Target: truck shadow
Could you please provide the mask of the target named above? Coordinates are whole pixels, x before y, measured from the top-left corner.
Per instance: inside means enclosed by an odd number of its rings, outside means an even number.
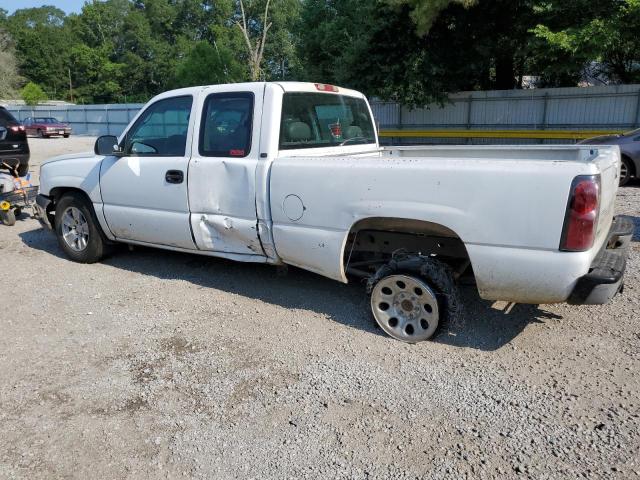
[[[164,280],[183,280],[202,288],[211,288],[251,298],[290,309],[299,309],[315,312],[343,325],[387,338],[375,323],[369,311],[368,298],[364,292],[364,285],[358,281],[345,285],[296,268],[289,268],[287,275],[280,275],[275,267],[257,264],[245,264],[220,259],[146,248],[137,248],[131,253],[125,248],[118,248],[114,255],[106,259],[103,263],[115,268]],[[440,330],[434,341],[446,345],[490,351],[496,350],[508,344],[531,323],[539,323],[560,317],[537,306],[527,305],[517,305],[500,309],[479,297],[474,286],[462,287],[465,308],[462,317],[456,322]],[[30,247],[66,260],[54,237],[40,229],[20,233],[21,240]]]

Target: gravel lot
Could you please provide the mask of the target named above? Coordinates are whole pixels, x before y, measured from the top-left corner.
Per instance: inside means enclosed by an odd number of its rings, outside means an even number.
[[[434,341],[411,346],[392,341],[373,326],[361,284],[347,286],[292,268],[285,277],[272,268],[147,249],[121,250],[102,264],[78,265],[64,259],[53,236],[42,231],[36,221],[25,217],[13,227],[0,226],[0,248],[5,293],[0,322],[0,478],[295,478],[524,478],[551,479],[580,477],[625,479],[640,478],[640,183],[620,190],[617,211],[636,217],[637,229],[628,266],[626,288],[610,305],[596,307],[503,305],[481,301],[471,287],[463,291],[467,305],[465,321],[450,331],[442,331]],[[30,139],[34,166],[51,154],[92,149],[94,138]]]

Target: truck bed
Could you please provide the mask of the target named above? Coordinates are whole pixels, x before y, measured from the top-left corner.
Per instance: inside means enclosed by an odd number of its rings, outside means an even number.
[[[271,204],[280,206],[272,210],[274,239],[279,254],[284,261],[346,282],[343,257],[346,238],[353,226],[364,219],[380,217],[425,221],[444,227],[463,242],[469,254],[481,296],[488,299],[506,299],[534,303],[564,301],[575,281],[584,274],[606,238],[612,219],[620,162],[618,147],[570,146],[454,146],[385,147],[377,155],[353,156],[294,156],[277,158],[272,165],[270,188]],[[572,253],[560,252],[559,247],[571,183],[577,175],[601,175],[601,205],[595,245],[589,252]],[[300,198],[304,216],[294,221],[287,216],[285,198]],[[523,264],[523,273],[515,272],[510,265]],[[549,275],[558,277],[558,282],[546,280]]]

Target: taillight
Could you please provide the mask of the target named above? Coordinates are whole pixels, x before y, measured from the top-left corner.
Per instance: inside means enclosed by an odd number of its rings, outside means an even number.
[[[320,91],[337,93],[339,91],[338,87],[332,85],[316,83],[315,85],[316,89]]]
[[[579,176],[575,178],[572,184],[565,219],[560,246],[560,250],[567,251],[585,251],[591,248],[594,242],[596,231],[599,206],[600,177],[595,175],[590,176]]]
[[[10,130],[14,132],[25,131],[25,127],[21,125],[22,126],[14,126],[10,127]]]

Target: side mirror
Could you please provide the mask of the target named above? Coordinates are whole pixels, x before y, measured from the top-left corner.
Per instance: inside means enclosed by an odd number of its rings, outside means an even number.
[[[118,141],[116,136],[111,135],[104,135],[99,137],[98,137],[94,146],[94,152],[98,155],[121,155],[122,153],[118,145]]]

